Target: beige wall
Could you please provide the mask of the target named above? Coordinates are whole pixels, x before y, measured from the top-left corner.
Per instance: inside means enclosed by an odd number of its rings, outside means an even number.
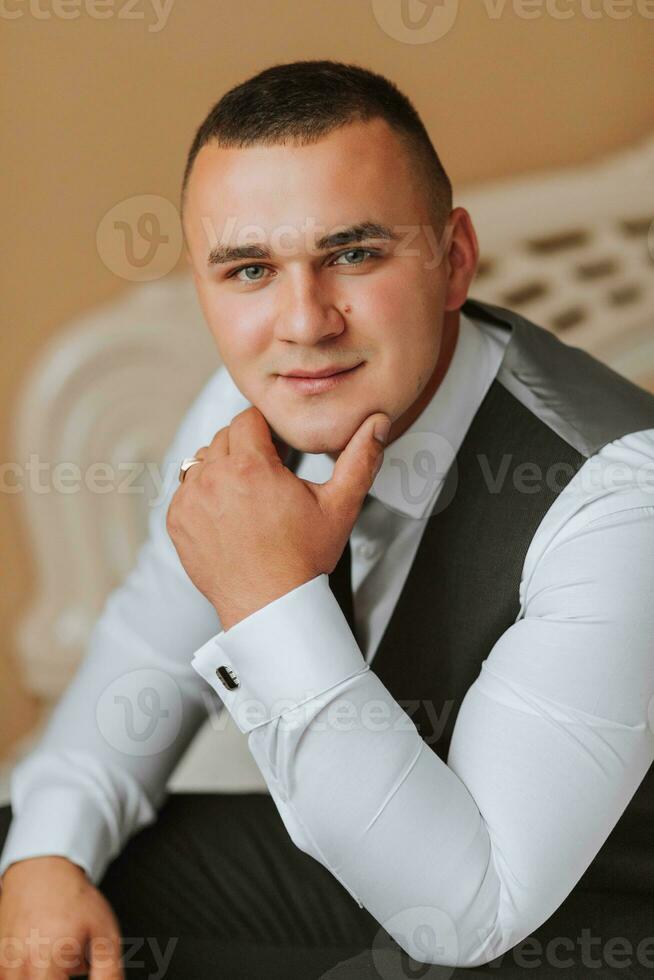
[[[401,0],[323,0],[309,3],[254,0],[238,4],[176,1],[161,31],[150,0],[140,0],[128,9],[125,0],[108,1],[109,19],[92,17],[86,0],[79,0],[77,20],[56,17],[57,0],[5,0],[1,37],[3,70],[1,113],[6,138],[4,146],[2,296],[5,304],[3,356],[0,360],[1,460],[11,460],[12,409],[24,374],[44,343],[75,314],[120,293],[128,285],[105,266],[96,249],[96,230],[103,215],[116,203],[135,194],[161,194],[175,203],[186,153],[196,125],[225,89],[271,63],[323,57],[355,62],[389,75],[412,97],[455,184],[585,160],[638,138],[654,126],[651,80],[654,22],[641,12],[654,7],[650,0],[592,0],[550,3],[550,9],[574,12],[568,20],[543,12],[536,20],[519,15],[537,7],[498,0],[462,0],[455,24],[442,38],[423,44],[406,44],[375,10],[398,8]],[[32,580],[20,515],[20,496],[0,495],[0,529],[5,573],[0,598],[0,687],[1,751],[31,724],[39,707],[18,685],[11,638],[17,614],[29,598]],[[415,18],[424,8],[420,0],[413,0]],[[18,11],[21,15],[8,20],[5,12]],[[611,13],[632,11],[624,20]],[[73,0],[62,11],[75,11]]]

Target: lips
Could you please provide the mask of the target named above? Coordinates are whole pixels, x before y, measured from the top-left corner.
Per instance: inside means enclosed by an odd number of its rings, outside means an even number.
[[[358,371],[363,367],[365,362],[361,362],[351,368],[342,369],[319,377],[313,376],[303,376],[279,375],[278,381],[297,393],[307,395],[315,395],[328,392],[347,383],[348,379],[357,375]]]
[[[314,378],[322,378],[327,377],[350,370],[359,365],[355,364],[347,367],[334,366],[322,369],[319,371],[313,372],[298,370],[287,374],[283,374],[284,377]]]

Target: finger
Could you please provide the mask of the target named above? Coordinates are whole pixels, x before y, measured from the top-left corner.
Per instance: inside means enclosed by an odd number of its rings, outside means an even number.
[[[88,980],[124,980],[124,974],[121,962],[121,938],[119,933],[111,931],[104,935],[91,936],[87,957],[91,964],[91,969]]]
[[[271,429],[264,415],[256,407],[252,406],[234,417],[230,425],[229,448],[230,454],[245,451],[255,451],[271,459],[279,460],[280,456],[272,438]]]
[[[374,436],[375,424],[387,416],[377,413],[365,420],[339,455],[336,461],[331,479],[324,484],[320,496],[334,512],[340,514],[353,523],[360,511],[364,500],[378,472],[383,457],[384,447]]]
[[[228,442],[229,438],[228,427],[222,429],[217,432],[209,446],[203,447],[194,454],[196,458],[200,460],[200,464],[193,464],[186,472],[184,482],[188,482],[199,478],[200,472],[207,461],[212,460],[228,455]]]
[[[224,456],[229,455],[230,451],[230,426],[228,425],[218,430],[214,436],[206,451],[206,458],[218,458]]]

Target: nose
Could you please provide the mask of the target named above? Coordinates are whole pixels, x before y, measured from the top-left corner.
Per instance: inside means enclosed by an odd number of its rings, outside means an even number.
[[[333,296],[329,295],[313,274],[301,272],[296,277],[288,276],[280,291],[280,305],[277,317],[276,330],[276,338],[297,344],[312,345],[329,338],[339,336],[345,328],[345,322],[334,301]]]

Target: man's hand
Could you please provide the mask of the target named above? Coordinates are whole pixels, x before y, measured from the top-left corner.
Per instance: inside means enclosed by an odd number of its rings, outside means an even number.
[[[333,572],[383,459],[383,443],[374,438],[375,425],[388,419],[383,413],[375,413],[364,421],[338,457],[331,479],[323,485],[300,479],[285,467],[274,444],[267,420],[253,405],[234,417],[230,425],[218,430],[210,445],[197,450],[195,455],[202,462],[191,467],[173,497],[167,515],[167,530],[190,579],[215,607],[225,630],[265,605],[320,574]]]
[[[125,980],[121,962],[121,940],[119,924],[113,911],[103,895],[88,879],[83,869],[66,858],[57,855],[20,860],[10,865],[2,876],[2,892],[0,896],[0,980],[39,978],[43,980],[61,980],[73,976],[89,975],[90,980]]]

